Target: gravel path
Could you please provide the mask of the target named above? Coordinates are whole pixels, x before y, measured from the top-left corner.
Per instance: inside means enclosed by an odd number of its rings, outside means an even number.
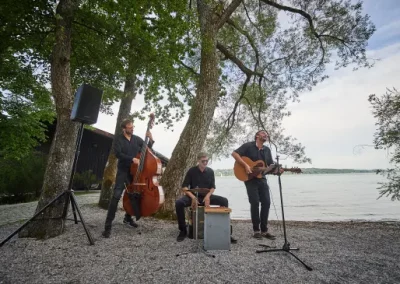
[[[111,238],[105,239],[101,237],[106,211],[98,208],[94,205],[81,205],[84,217],[95,240],[95,246],[90,246],[81,224],[76,225],[71,221],[67,222],[66,232],[62,235],[45,241],[29,239],[13,239],[0,248],[0,283],[203,283],[371,283],[400,283],[400,273],[398,266],[400,255],[400,223],[333,223],[287,222],[288,238],[293,247],[299,247],[300,251],[293,252],[315,270],[309,272],[293,257],[285,252],[276,252],[259,254],[255,253],[261,243],[281,247],[283,243],[282,228],[276,223],[271,224],[271,230],[278,235],[277,241],[251,239],[251,224],[247,221],[233,221],[234,235],[239,241],[230,251],[213,251],[215,259],[198,252],[196,240],[187,239],[181,243],[176,243],[177,225],[173,222],[163,221],[147,218],[139,221],[140,228],[134,229],[122,225],[123,211],[118,211]],[[4,238],[18,227],[18,223],[0,227],[0,240]],[[176,257],[184,251],[190,253]]]
[[[0,205],[0,226],[26,220],[32,217],[36,209],[38,201],[33,202],[5,205]],[[89,204],[93,204],[99,201],[100,192],[95,193],[91,193],[79,195],[75,195],[77,199],[79,205]]]

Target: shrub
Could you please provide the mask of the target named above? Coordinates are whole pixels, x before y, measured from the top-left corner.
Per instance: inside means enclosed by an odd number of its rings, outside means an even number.
[[[26,202],[35,200],[40,196],[47,159],[47,155],[34,151],[23,158],[19,160],[12,158],[0,158],[0,203],[11,203]]]
[[[89,170],[81,173],[76,172],[74,176],[74,180],[73,185],[74,183],[74,188],[78,188],[83,187],[83,189],[87,191],[90,189],[91,189],[92,185],[97,184],[100,182],[96,175],[91,171],[93,170]]]

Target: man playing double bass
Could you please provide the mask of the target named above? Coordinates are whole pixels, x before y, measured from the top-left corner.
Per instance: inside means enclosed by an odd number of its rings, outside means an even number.
[[[197,155],[198,165],[189,169],[185,176],[184,181],[182,186],[182,190],[185,195],[176,201],[175,207],[178,221],[178,225],[180,232],[177,238],[178,243],[182,241],[186,238],[187,234],[184,209],[191,205],[194,209],[200,204],[204,203],[204,206],[209,207],[209,205],[217,205],[225,207],[228,207],[228,199],[224,197],[213,194],[216,189],[214,172],[211,168],[207,167],[208,161],[208,157],[206,153],[202,152]],[[199,194],[199,201],[192,192],[188,191],[190,189],[194,189],[197,188],[206,188],[211,190],[206,194]],[[238,241],[231,236],[231,243],[235,243]]]
[[[254,178],[244,182],[246,187],[249,201],[254,234],[253,237],[261,240],[263,237],[274,240],[275,236],[269,233],[267,225],[270,206],[270,200],[269,187],[265,176],[267,172],[263,172],[261,178]],[[255,141],[246,143],[241,146],[232,153],[235,160],[243,166],[248,174],[252,172],[250,166],[243,161],[242,156],[246,156],[253,161],[261,160],[265,162],[266,166],[269,166],[275,162],[272,160],[271,150],[263,144],[269,139],[268,134],[262,130],[255,133]],[[261,211],[260,213],[259,206],[261,202]]]
[[[104,238],[109,238],[111,233],[112,221],[114,220],[119,201],[124,190],[132,181],[132,176],[130,172],[131,163],[139,164],[140,160],[136,158],[137,155],[141,150],[144,143],[143,139],[133,134],[134,126],[131,120],[127,119],[121,122],[122,134],[115,136],[114,149],[113,148],[115,154],[118,159],[118,166],[113,196],[110,201],[105,224],[105,229],[102,234]],[[132,216],[126,213],[124,218],[123,223],[135,228],[139,226],[133,221]],[[151,148],[154,143],[151,132],[149,130],[146,134],[149,139],[148,146]]]

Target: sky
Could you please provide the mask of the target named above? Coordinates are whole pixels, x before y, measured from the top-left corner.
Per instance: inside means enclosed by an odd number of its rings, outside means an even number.
[[[379,59],[373,68],[352,71],[352,67],[335,71],[329,70],[329,78],[315,87],[312,91],[300,93],[300,102],[290,103],[288,108],[293,114],[282,122],[286,134],[297,138],[305,147],[306,155],[313,160],[311,164],[296,164],[284,155],[280,155],[281,164],[288,166],[327,168],[369,169],[385,168],[389,166],[389,157],[387,151],[377,150],[370,146],[358,146],[362,145],[372,145],[374,135],[376,128],[371,106],[368,101],[368,95],[373,94],[379,95],[385,93],[387,88],[395,88],[400,89],[400,6],[398,0],[366,0],[363,5],[365,13],[369,14],[377,30],[371,38],[367,50],[369,58]],[[156,125],[152,130],[155,142],[154,149],[166,156],[170,157],[187,120],[186,116],[182,121],[175,124],[173,131],[167,129],[162,125]],[[119,104],[112,106],[114,112],[113,116],[100,113],[97,123],[93,126],[114,134],[116,120]],[[234,162],[233,157],[213,162],[210,166],[215,169],[223,169],[232,168]],[[144,138],[147,122],[135,121],[135,134]],[[139,98],[133,102],[132,111],[138,110],[144,105],[143,100]],[[273,149],[274,159],[276,154]]]

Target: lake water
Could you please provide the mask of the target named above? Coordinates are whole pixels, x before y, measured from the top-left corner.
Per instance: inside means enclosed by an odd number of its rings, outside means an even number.
[[[297,175],[285,174],[281,176],[285,218],[287,220],[314,221],[339,221],[358,220],[381,221],[400,221],[400,201],[392,201],[386,197],[379,198],[378,182],[386,181],[382,176],[371,173],[365,174],[311,174]],[[216,189],[215,194],[229,198],[229,205],[232,210],[231,218],[236,219],[250,219],[250,206],[244,184],[234,177],[216,177]],[[270,186],[271,204],[269,220],[282,220],[278,176],[269,176],[268,181]]]

